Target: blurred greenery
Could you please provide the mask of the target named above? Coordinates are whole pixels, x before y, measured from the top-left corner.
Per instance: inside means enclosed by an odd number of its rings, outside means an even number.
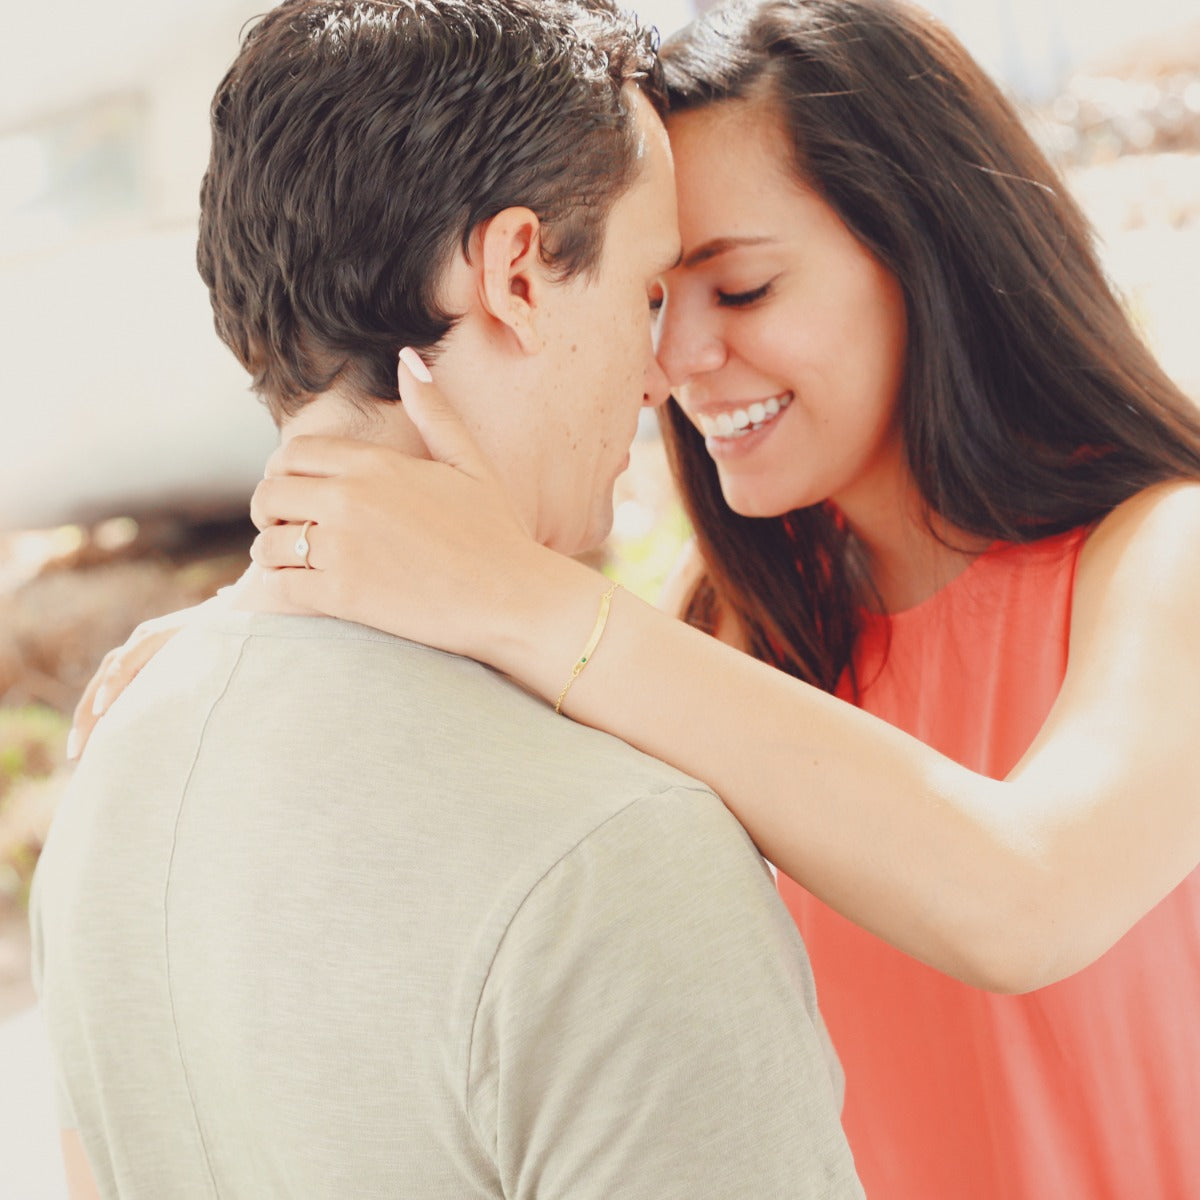
[[[631,535],[614,535],[607,544],[604,569],[606,575],[619,582],[628,590],[652,604],[658,603],[664,583],[672,570],[691,531],[681,506],[676,500],[666,511],[654,514],[649,528]]]
[[[51,774],[63,761],[69,721],[63,714],[44,706],[27,706],[16,708],[0,708],[0,811],[2,811],[6,794],[20,777],[41,777]]]
[[[0,905],[11,904],[23,907],[27,901],[30,881],[42,844],[51,807],[43,794],[51,787],[49,781],[63,766],[69,718],[54,710],[40,705],[15,708],[0,708]]]

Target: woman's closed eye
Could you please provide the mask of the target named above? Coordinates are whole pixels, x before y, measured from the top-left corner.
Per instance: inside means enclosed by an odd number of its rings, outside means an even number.
[[[751,290],[734,293],[717,290],[717,302],[719,306],[735,308],[748,306],[766,297],[771,287],[771,281],[759,287]]]

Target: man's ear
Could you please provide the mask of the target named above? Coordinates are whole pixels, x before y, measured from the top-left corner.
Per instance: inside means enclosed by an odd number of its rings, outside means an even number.
[[[480,227],[478,238],[481,272],[478,286],[483,307],[492,318],[506,326],[525,353],[536,353],[544,347],[537,327],[548,281],[547,268],[541,257],[543,227],[537,215],[527,208],[515,207],[503,210]]]

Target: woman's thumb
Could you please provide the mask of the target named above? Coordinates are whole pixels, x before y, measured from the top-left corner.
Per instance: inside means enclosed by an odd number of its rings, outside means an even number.
[[[458,415],[447,402],[434,383],[428,368],[416,351],[409,347],[400,350],[397,378],[398,387],[406,413],[415,425],[432,457],[476,478],[488,472],[486,460]]]

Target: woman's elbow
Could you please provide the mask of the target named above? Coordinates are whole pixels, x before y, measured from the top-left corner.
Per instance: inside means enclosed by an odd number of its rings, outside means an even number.
[[[1114,940],[1088,920],[1072,920],[1058,907],[1050,903],[1031,909],[1024,905],[990,922],[991,928],[964,951],[961,979],[974,987],[998,994],[1026,994],[1062,981],[1093,963],[1112,945]]]

